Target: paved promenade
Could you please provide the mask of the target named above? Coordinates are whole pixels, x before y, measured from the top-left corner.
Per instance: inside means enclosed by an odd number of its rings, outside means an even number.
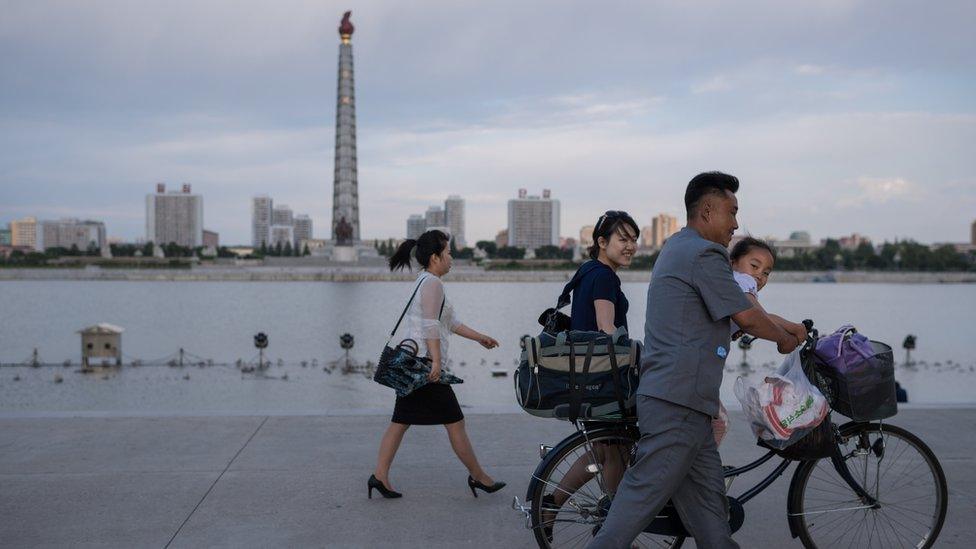
[[[378,440],[389,418],[382,416],[302,416],[119,418],[24,418],[0,420],[0,546],[5,547],[377,547],[534,547],[533,536],[509,505],[513,496],[523,497],[529,476],[538,461],[538,442],[555,443],[571,431],[567,423],[518,415],[468,415],[470,436],[487,471],[510,485],[499,493],[472,498],[465,484],[466,473],[451,451],[442,427],[414,427],[408,432],[393,470],[393,482],[406,496],[401,500],[366,499],[366,480],[372,470]],[[891,421],[920,435],[938,455],[948,477],[950,496],[949,514],[937,547],[973,547],[976,542],[976,408],[953,409],[907,409]],[[800,547],[788,534],[784,501],[792,470],[746,507],[746,524],[735,536],[744,548]],[[723,459],[728,464],[742,464],[758,454],[740,414],[733,414],[732,434],[723,446]],[[751,482],[742,476],[730,490],[735,495]]]

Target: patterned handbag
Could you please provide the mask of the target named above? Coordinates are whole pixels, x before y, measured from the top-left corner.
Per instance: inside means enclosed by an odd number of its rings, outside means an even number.
[[[417,389],[429,383],[427,377],[433,367],[429,358],[417,356],[419,345],[413,339],[404,339],[394,347],[389,346],[418,290],[424,279],[419,282],[396,324],[382,352],[373,378],[375,382],[394,389],[398,397],[405,397]],[[438,383],[449,384],[463,383],[462,379],[443,370]],[[438,321],[442,315],[445,302],[442,300]]]

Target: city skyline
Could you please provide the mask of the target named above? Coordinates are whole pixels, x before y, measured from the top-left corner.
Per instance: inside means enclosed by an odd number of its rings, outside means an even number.
[[[964,2],[900,9],[897,15],[870,3],[789,7],[771,13],[761,3],[719,7],[703,22],[691,6],[608,6],[615,24],[613,39],[591,46],[605,25],[585,3],[545,4],[514,10],[504,3],[478,9],[439,4],[437,16],[391,3],[356,8],[358,176],[363,239],[403,235],[403,220],[440,197],[458,193],[467,199],[467,241],[490,240],[503,225],[507,200],[516,187],[549,188],[563,200],[561,235],[570,235],[608,209],[627,209],[643,227],[658,210],[683,219],[683,186],[696,172],[719,168],[741,177],[742,233],[786,235],[799,226],[819,240],[842,228],[880,241],[911,238],[924,242],[965,241],[976,210],[976,182],[968,164],[968,145],[976,136],[976,113],[971,100],[975,72],[968,58],[974,44],[964,26],[976,8]],[[1,49],[0,123],[5,128],[0,171],[0,220],[80,218],[104,220],[110,235],[133,241],[141,233],[140,189],[158,180],[192,183],[208,199],[207,222],[229,244],[249,242],[249,197],[268,188],[284,203],[305,205],[316,226],[329,227],[334,144],[335,23],[344,8],[307,3],[285,13],[270,6],[200,10],[178,4],[148,6],[138,14],[95,10],[70,5],[46,10],[42,2],[8,7],[3,23],[6,48]],[[683,38],[690,31],[730,37],[722,46]],[[501,54],[510,43],[520,43],[517,63]],[[601,66],[600,82],[592,80],[593,66]],[[227,28],[218,39],[209,29]],[[439,35],[436,48],[424,38]]]
[[[203,228],[202,193],[190,193],[191,185],[184,182],[179,190],[166,190],[166,183],[157,183],[155,194],[145,194],[145,216],[142,223],[144,230],[141,236],[126,238],[108,231],[102,219],[82,219],[68,215],[55,219],[43,219],[33,216],[7,220],[0,218],[0,231],[12,242],[0,242],[9,245],[21,234],[19,244],[39,248],[44,241],[42,235],[45,225],[99,225],[100,243],[119,242],[141,243],[152,241],[148,236],[152,222],[149,215],[151,201],[155,208],[155,197],[178,198],[184,196],[198,201],[199,214],[191,215],[192,233],[200,232],[201,244],[208,233],[216,235],[221,232]],[[223,241],[230,246],[259,248],[259,234],[273,235],[273,228],[291,227],[289,239],[297,246],[302,239],[314,239],[313,220],[308,214],[298,214],[286,204],[274,204],[272,197],[263,192],[251,197],[250,220],[250,242]],[[808,230],[795,227],[785,234],[749,232],[740,227],[735,233],[735,237],[751,236],[771,242],[782,243],[797,240],[807,243],[822,243],[829,239],[838,240],[842,247],[854,249],[861,240],[874,245],[902,240],[911,240],[930,245],[943,244],[969,244],[976,247],[976,218],[969,225],[969,231],[960,238],[931,241],[925,241],[910,237],[887,240],[877,240],[868,235],[840,228],[814,238]],[[449,209],[439,205],[428,205],[425,214],[410,214],[406,220],[405,233],[365,239],[366,242],[392,239],[415,238],[429,227],[449,230]],[[649,223],[642,222],[643,216],[634,215],[635,220],[641,225],[640,248],[658,249],[666,238],[684,226],[684,218],[660,212],[651,217]],[[568,238],[573,239],[585,247],[591,238],[593,223],[575,227],[562,227],[554,241]],[[445,207],[453,202],[460,212],[456,220],[463,236],[465,230],[465,198],[457,195],[451,195],[444,201]],[[511,223],[511,210],[503,223],[498,221],[502,228],[491,237],[476,240],[496,241],[501,233],[508,234]],[[513,202],[525,199],[540,200],[540,196],[529,196],[526,189],[519,189],[518,199],[509,199],[509,211]],[[458,247],[474,247],[475,240],[463,242]],[[549,189],[544,189],[543,200],[548,200]],[[560,208],[558,198],[556,202],[557,219]]]

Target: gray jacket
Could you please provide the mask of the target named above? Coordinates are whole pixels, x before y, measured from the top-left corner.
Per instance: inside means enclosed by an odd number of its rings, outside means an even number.
[[[733,278],[727,250],[720,245],[704,239],[693,229],[686,227],[667,240],[655,264],[647,298],[645,333],[645,348],[641,368],[641,378],[638,393],[678,404],[716,417],[719,410],[719,392],[726,358],[730,350],[730,316],[750,308],[751,304]]]

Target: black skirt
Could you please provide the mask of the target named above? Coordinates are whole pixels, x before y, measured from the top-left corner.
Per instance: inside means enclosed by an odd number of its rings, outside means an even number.
[[[455,423],[461,421],[464,417],[454,392],[450,385],[439,383],[429,383],[414,391],[405,397],[397,397],[391,422],[409,425],[434,425]]]

